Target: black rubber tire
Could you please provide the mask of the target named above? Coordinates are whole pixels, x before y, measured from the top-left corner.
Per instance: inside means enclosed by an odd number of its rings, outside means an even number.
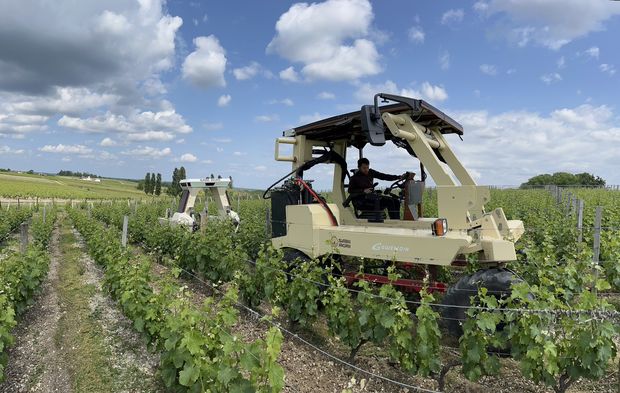
[[[441,305],[454,305],[462,307],[441,307],[442,322],[448,333],[456,337],[460,337],[463,332],[462,327],[462,323],[467,317],[466,312],[468,309],[466,307],[471,305],[471,296],[475,296],[478,292],[478,288],[483,287],[487,288],[488,294],[492,294],[499,299],[509,296],[511,292],[511,284],[524,281],[511,271],[505,268],[500,268],[496,267],[477,271],[474,273],[461,277],[453,286],[449,287],[442,300]]]

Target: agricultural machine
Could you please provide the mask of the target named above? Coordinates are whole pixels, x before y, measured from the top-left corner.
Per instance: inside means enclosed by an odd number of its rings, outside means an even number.
[[[240,217],[231,207],[227,192],[229,186],[230,180],[225,178],[203,178],[201,179],[184,179],[179,182],[182,192],[177,211],[173,213],[172,217],[160,218],[159,220],[161,224],[176,226],[183,226],[192,231],[196,231],[199,227],[200,223],[200,219],[194,209],[196,198],[200,191],[204,190],[206,196],[210,196],[215,203],[217,209],[218,215],[214,216],[208,216],[207,220],[213,220],[230,219],[237,229],[240,223]]]
[[[268,189],[271,205],[272,245],[284,249],[287,260],[333,257],[339,258],[345,268],[350,260],[378,261],[384,265],[395,264],[403,274],[402,278],[392,284],[407,292],[418,292],[425,284],[419,277],[420,270],[432,280],[427,284],[430,291],[446,292],[442,301],[447,304],[468,306],[479,286],[487,286],[489,293],[504,294],[510,292],[510,284],[520,279],[502,265],[516,259],[514,243],[525,233],[522,221],[508,220],[501,208],[486,212],[485,205],[490,199],[489,187],[478,185],[456,156],[447,141],[447,136],[454,134],[461,137],[464,130],[459,123],[423,100],[381,93],[374,96],[374,105],[365,105],[358,111],[333,117],[285,131],[275,142],[275,160],[291,162],[293,170]],[[365,145],[389,147],[388,141],[397,149],[404,149],[420,168],[420,179],[409,173],[389,186],[382,194],[404,203],[403,218],[387,218],[385,212],[358,201],[369,196],[346,193],[351,176],[347,163],[347,153],[357,150],[357,157],[362,158]],[[334,168],[330,203],[313,189],[310,181],[304,179],[304,173],[317,165],[330,165]],[[465,276],[449,288],[445,283],[437,281],[437,266],[465,266],[468,260],[475,260],[483,269]],[[340,270],[350,284],[358,280],[365,280],[380,284],[391,282],[385,274],[372,269],[360,272],[359,265]],[[427,171],[436,185],[438,217],[424,217],[423,200]],[[466,307],[446,307],[444,313],[450,330],[456,333],[460,331],[459,319],[464,319]],[[291,156],[280,153],[285,145],[293,148]],[[394,104],[379,107],[379,99]],[[274,189],[284,179],[283,185]],[[372,194],[381,192],[373,189]]]

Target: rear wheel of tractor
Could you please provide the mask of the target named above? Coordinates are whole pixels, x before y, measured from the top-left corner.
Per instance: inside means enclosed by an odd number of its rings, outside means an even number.
[[[511,292],[511,284],[524,281],[511,271],[505,268],[492,268],[476,271],[475,273],[464,276],[457,281],[454,285],[450,287],[444,296],[441,304],[447,307],[442,307],[441,314],[443,319],[443,323],[449,333],[456,337],[460,337],[463,333],[462,324],[468,316],[467,315],[468,306],[472,306],[471,297],[478,295],[478,289],[482,287],[487,288],[488,294],[492,294],[498,299],[508,297]],[[497,329],[503,329],[502,325]]]

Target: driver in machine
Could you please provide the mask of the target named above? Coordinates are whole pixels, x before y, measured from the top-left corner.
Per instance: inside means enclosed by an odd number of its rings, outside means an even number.
[[[381,211],[387,208],[390,219],[400,219],[400,201],[388,195],[383,195],[374,193],[374,179],[376,178],[381,180],[390,181],[402,180],[407,178],[408,173],[401,175],[390,175],[381,173],[370,168],[370,164],[368,158],[360,158],[358,161],[358,170],[350,179],[348,191],[352,196],[352,201],[356,209],[370,211]]]

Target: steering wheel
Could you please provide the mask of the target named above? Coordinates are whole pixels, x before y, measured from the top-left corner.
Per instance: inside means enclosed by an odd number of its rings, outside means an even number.
[[[407,178],[403,178],[405,179],[399,179],[394,182],[388,187],[385,189],[384,194],[387,195],[392,195],[396,197],[399,197],[391,193],[391,191],[396,188],[404,189],[404,185],[407,180]]]

